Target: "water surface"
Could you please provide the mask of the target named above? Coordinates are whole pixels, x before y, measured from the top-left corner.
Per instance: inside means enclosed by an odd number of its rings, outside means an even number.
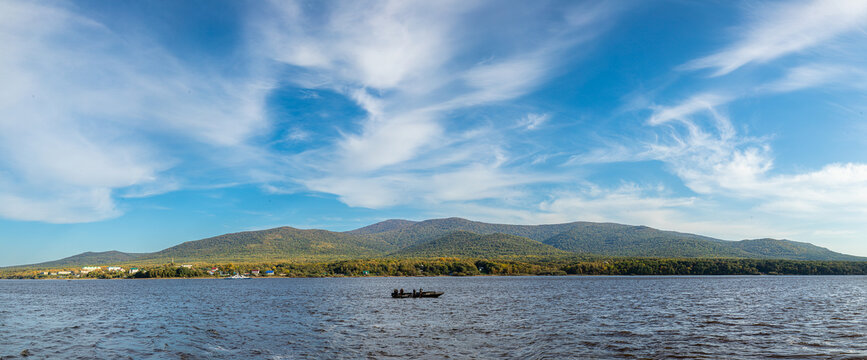
[[[400,357],[408,355],[428,358],[845,358],[867,356],[867,277],[730,276],[722,277],[507,277],[353,278],[227,280],[202,279],[172,280],[85,280],[70,281],[0,280],[0,356],[15,356],[27,348],[35,358],[247,358],[260,359]],[[391,299],[389,294],[393,288],[446,291],[439,299]]]

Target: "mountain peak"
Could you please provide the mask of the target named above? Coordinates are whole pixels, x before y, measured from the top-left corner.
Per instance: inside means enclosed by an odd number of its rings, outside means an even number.
[[[386,232],[401,229],[412,225],[418,222],[408,220],[400,219],[389,219],[379,222],[360,228],[345,232],[352,234],[374,234]]]

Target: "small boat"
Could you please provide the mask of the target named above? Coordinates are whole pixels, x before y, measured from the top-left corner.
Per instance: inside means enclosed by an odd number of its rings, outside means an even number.
[[[413,290],[412,292],[407,292],[399,291],[395,289],[391,295],[394,298],[436,298],[444,294],[444,292],[430,291],[421,291],[421,289],[418,291]]]
[[[419,297],[426,298],[436,298],[444,294],[444,292],[429,291],[419,292]]]
[[[235,274],[235,275],[225,278],[226,279],[250,279],[252,278],[243,275]]]

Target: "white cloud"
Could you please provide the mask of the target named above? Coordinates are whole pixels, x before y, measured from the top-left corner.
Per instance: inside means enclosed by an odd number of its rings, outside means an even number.
[[[0,102],[4,111],[0,118],[0,171],[7,171],[0,194],[5,200],[0,211],[4,217],[51,222],[95,221],[119,215],[112,194],[130,186],[126,194],[153,194],[157,187],[167,192],[174,188],[153,185],[163,180],[160,174],[180,161],[153,139],[168,137],[190,140],[203,146],[235,147],[266,126],[261,111],[263,96],[269,86],[239,78],[231,79],[219,76],[205,65],[187,66],[143,36],[119,33],[100,23],[55,4],[1,2],[0,7],[0,53]]]
[[[428,77],[452,56],[453,44],[457,37],[449,28],[454,18],[474,6],[469,2],[414,2],[386,1],[380,2],[361,1],[333,3],[323,7],[324,14],[315,15],[305,11],[298,3],[272,2],[271,14],[276,14],[263,22],[259,29],[264,37],[267,55],[286,63],[326,73],[326,77],[333,81],[385,90],[406,86]]]
[[[539,203],[505,207],[480,204],[442,204],[433,211],[432,216],[459,216],[482,221],[501,223],[542,224],[560,223],[576,221],[610,222],[635,225],[644,225],[659,229],[699,234],[729,240],[738,240],[753,237],[771,237],[784,238],[803,234],[767,221],[742,220],[742,214],[697,197],[675,196],[661,184],[650,186],[626,183],[610,188],[604,188],[591,183],[581,183],[570,190],[551,194],[551,199]]]
[[[462,81],[473,90],[465,95],[444,104],[445,107],[458,106],[470,106],[505,100],[520,96],[532,90],[545,76],[550,61],[545,55],[525,56],[518,56],[506,60],[481,64],[467,70],[463,75]]]
[[[566,165],[631,161],[660,161],[695,194],[690,198],[675,197],[664,192],[653,192],[641,187],[587,190],[559,195],[542,205],[540,215],[547,219],[567,219],[571,216],[607,221],[623,222],[704,234],[726,239],[765,237],[792,238],[838,249],[843,241],[855,241],[858,235],[844,234],[829,239],[828,231],[843,229],[863,229],[863,220],[867,213],[867,163],[832,163],[818,169],[787,173],[778,172],[774,166],[774,155],[768,139],[752,137],[738,132],[726,114],[719,108],[731,98],[705,93],[671,106],[655,106],[646,124],[657,130],[644,140],[629,144],[616,142],[570,158]]]
[[[660,106],[654,107],[654,113],[647,122],[651,125],[658,125],[666,123],[673,120],[679,120],[686,124],[689,123],[689,117],[694,114],[699,112],[712,110],[716,107],[731,100],[728,96],[710,93],[705,93],[694,96],[687,100],[675,106]]]
[[[312,135],[311,132],[305,130],[299,127],[294,127],[290,129],[285,133],[284,140],[288,141],[292,141],[299,142],[306,141],[310,139]]]
[[[792,174],[774,173],[774,160],[770,146],[765,139],[748,137],[737,133],[728,118],[707,102],[690,99],[683,103],[667,108],[658,108],[651,118],[676,119],[681,121],[656,142],[647,143],[643,148],[632,148],[632,155],[637,158],[663,161],[693,192],[705,196],[724,197],[753,201],[755,210],[787,216],[827,218],[831,214],[835,216],[849,218],[867,213],[867,164],[852,163],[842,164],[830,164],[818,170]],[[630,158],[628,147],[619,147],[616,151],[622,154],[616,161]],[[650,124],[666,123],[650,120]]]
[[[764,63],[792,53],[800,52],[817,46],[840,35],[848,32],[861,30],[867,22],[867,2],[856,0],[812,0],[810,1],[782,2],[761,10],[755,20],[744,28],[739,40],[729,47],[716,53],[689,62],[682,67],[686,69],[715,69],[714,76],[724,75],[750,63]]]
[[[687,207],[694,203],[694,199],[652,195],[661,189],[649,189],[633,184],[627,184],[618,188],[610,189],[602,189],[595,186],[581,193],[569,194],[561,194],[555,199],[541,203],[539,208],[545,212],[557,214],[565,221],[569,219],[580,219],[590,221],[616,221],[633,224],[660,224],[672,217],[671,214],[676,208]]]
[[[323,146],[292,157],[299,170],[292,177],[314,191],[334,194],[348,205],[379,208],[401,204],[433,204],[451,201],[470,201],[519,194],[515,188],[532,181],[546,181],[509,168],[510,154],[503,150],[504,132],[516,130],[508,119],[494,119],[491,125],[475,123],[475,119],[452,119],[456,112],[472,107],[516,99],[534,90],[559,63],[563,52],[598,34],[599,25],[610,18],[612,10],[602,5],[559,14],[542,22],[522,13],[509,14],[528,17],[521,27],[533,41],[513,42],[514,24],[496,21],[498,28],[478,27],[478,21],[490,21],[503,14],[490,10],[501,5],[487,2],[414,2],[387,1],[330,3],[314,11],[297,5],[278,2],[272,3],[275,14],[258,26],[268,56],[292,66],[296,75],[290,79],[300,86],[328,89],[344,95],[367,112],[354,131],[342,130],[340,138]],[[536,129],[549,119],[550,115],[531,113],[520,127],[529,130]],[[492,47],[493,39],[511,42],[507,47]]]
[[[111,191],[106,188],[91,187],[93,188],[65,188],[60,191],[46,191],[42,196],[30,194],[26,197],[19,196],[14,192],[0,192],[0,216],[13,220],[32,221],[39,221],[51,223],[68,223],[87,222],[108,219],[120,215],[120,211],[116,207],[111,197]]]
[[[840,229],[866,229],[862,221],[867,212],[865,163],[831,163],[819,168],[785,172],[775,167],[775,158],[770,139],[750,136],[734,125],[724,110],[725,105],[743,100],[774,96],[810,88],[826,92],[861,91],[867,78],[863,69],[863,36],[859,33],[867,22],[867,3],[856,1],[778,2],[765,8],[741,33],[740,40],[715,54],[686,63],[681,69],[712,69],[715,76],[722,76],[749,64],[765,63],[788,55],[799,54],[800,64],[782,71],[782,76],[763,84],[742,78],[710,79],[691,97],[669,106],[653,105],[649,98],[639,97],[628,111],[653,111],[644,123],[650,127],[643,139],[603,140],[604,146],[570,156],[564,166],[618,162],[659,161],[694,194],[691,203],[680,204],[668,195],[643,192],[624,193],[621,189],[607,189],[599,196],[583,190],[552,201],[543,216],[584,211],[598,215],[599,220],[646,224],[650,226],[695,232],[730,239],[765,236],[793,238],[839,248],[843,241],[857,244],[857,235],[836,233]]]
[[[469,201],[490,199],[503,200],[524,195],[516,187],[529,184],[562,181],[562,178],[554,176],[526,175],[502,169],[495,165],[475,163],[449,170],[441,170],[434,173],[424,172],[398,172],[393,174],[377,176],[344,176],[313,179],[304,182],[305,186],[314,191],[337,194],[340,200],[350,206],[373,208],[382,208],[399,205],[410,204],[416,207],[440,206],[449,202],[460,203]]]
[[[551,115],[547,113],[543,114],[531,113],[527,115],[520,121],[518,125],[528,130],[535,130],[539,127],[545,123],[550,119]]]
[[[817,87],[830,84],[839,85],[845,85],[859,89],[864,89],[867,83],[867,72],[862,67],[841,65],[821,64],[810,64],[796,67],[789,69],[784,76],[779,79],[761,87],[762,90],[773,92],[788,92]]]
[[[426,114],[401,114],[386,120],[372,119],[365,123],[364,129],[361,134],[354,134],[348,135],[340,141],[341,156],[343,160],[340,164],[342,169],[354,171],[369,171],[379,169],[386,166],[400,163],[414,158],[421,149],[442,136],[442,128]]]

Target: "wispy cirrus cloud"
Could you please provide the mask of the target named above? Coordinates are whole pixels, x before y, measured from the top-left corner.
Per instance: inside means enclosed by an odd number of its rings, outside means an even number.
[[[802,65],[788,69],[782,77],[776,80],[764,85],[759,88],[762,91],[773,93],[789,92],[813,88],[830,85],[844,87],[844,90],[850,90],[851,87],[862,91],[867,85],[867,73],[862,66],[834,64],[826,64],[818,63]]]
[[[598,148],[587,154],[573,156],[566,164],[570,165],[635,161],[659,161],[694,194],[687,200],[665,192],[651,193],[631,190],[626,197],[622,189],[600,189],[595,197],[586,192],[550,201],[561,206],[547,206],[543,209],[553,213],[570,212],[568,204],[578,204],[572,212],[597,206],[609,206],[630,212],[626,209],[644,209],[638,212],[647,216],[630,218],[622,214],[599,211],[609,221],[627,218],[653,226],[674,227],[723,237],[736,238],[741,234],[760,233],[782,236],[793,236],[822,243],[825,239],[816,237],[816,229],[859,226],[867,211],[867,163],[831,163],[816,169],[786,173],[777,171],[770,138],[750,136],[737,131],[721,107],[726,105],[722,100],[716,105],[704,94],[670,106],[656,106],[646,124],[658,130],[650,137],[632,145],[616,143],[607,148]],[[747,216],[752,224],[730,227],[730,221]],[[803,229],[787,223],[787,219],[797,219],[805,224]],[[636,207],[620,204],[612,199],[625,199]],[[720,222],[708,220],[715,211]]]
[[[520,120],[518,125],[528,130],[536,130],[545,123],[551,118],[551,114],[547,113],[542,114],[534,113],[530,113]]]
[[[724,99],[720,97],[703,94],[668,107],[657,106],[647,123],[655,128],[666,124],[666,129],[653,138],[633,147],[621,145],[612,148],[611,153],[620,155],[608,157],[609,161],[650,160],[663,161],[695,193],[704,195],[725,196],[733,198],[758,200],[757,207],[761,209],[799,213],[803,216],[812,216],[831,213],[867,213],[867,198],[864,191],[867,186],[867,165],[858,163],[833,163],[816,170],[790,174],[774,173],[774,158],[768,138],[748,136],[737,132],[730,119],[714,103],[724,104],[724,101],[710,101],[706,99]],[[605,149],[597,149],[600,159],[606,159]],[[671,125],[670,120],[679,120]]]
[[[748,101],[762,101],[796,91],[812,89],[838,93],[863,90],[863,59],[854,55],[865,43],[856,37],[840,38],[845,34],[858,31],[867,21],[867,6],[860,2],[796,2],[771,5],[746,24],[740,39],[712,55],[690,61],[678,69],[713,69],[715,77],[722,77],[748,64],[761,64],[787,56],[798,57],[800,64],[776,73],[782,74],[775,79],[756,81],[697,81],[693,94],[661,106],[651,101],[631,111],[650,111],[643,125],[649,128],[648,136],[626,142],[608,139],[605,146],[570,156],[564,166],[626,162],[659,162],[692,192],[688,202],[680,202],[684,195],[600,188],[602,196],[581,192],[549,202],[562,205],[545,208],[552,213],[573,212],[602,206],[597,213],[610,220],[632,220],[655,226],[689,230],[729,238],[745,237],[749,234],[762,233],[766,236],[793,237],[824,244],[828,232],[834,229],[860,227],[860,220],[867,212],[865,164],[854,162],[834,162],[817,168],[783,172],[776,168],[772,144],[773,134],[757,137],[736,126],[725,110],[732,105]],[[813,48],[832,49],[841,56],[826,57],[804,51]],[[640,209],[630,218],[620,213],[602,211],[609,205],[617,209]],[[837,235],[837,239],[856,239],[855,234]],[[633,208],[611,199],[625,199]],[[652,97],[665,96],[664,91]],[[794,218],[800,226],[791,225]]]
[[[292,157],[292,162],[301,168],[288,181],[298,181],[314,191],[335,194],[342,201],[352,206],[379,208],[403,204],[435,204],[452,201],[470,201],[514,196],[521,185],[549,181],[552,176],[524,175],[510,161],[510,155],[503,143],[504,131],[515,130],[510,123],[490,128],[489,118],[478,120],[462,114],[468,109],[515,99],[535,90],[560,63],[563,52],[592,39],[616,11],[615,7],[575,5],[558,12],[526,4],[525,14],[511,11],[506,14],[489,11],[498,4],[484,2],[425,3],[385,2],[335,3],[313,9],[290,3],[272,3],[275,15],[259,28],[270,55],[275,59],[291,66],[290,80],[298,86],[336,92],[355,102],[365,113],[352,130],[342,130],[338,139]],[[536,129],[549,119],[549,114],[530,114],[520,126],[526,130]],[[497,16],[519,16],[523,33],[518,35]],[[481,21],[489,26],[476,26]],[[510,46],[491,46],[498,43]]]
[[[854,162],[834,162],[817,168],[783,172],[776,168],[772,142],[773,134],[757,137],[736,126],[725,110],[731,105],[748,101],[761,101],[796,91],[811,89],[837,92],[863,89],[863,59],[855,55],[865,44],[857,35],[845,37],[862,29],[867,22],[867,4],[853,1],[775,3],[761,9],[742,28],[738,40],[711,55],[687,62],[680,70],[712,69],[714,77],[722,77],[748,64],[762,64],[787,56],[800,60],[800,64],[783,70],[777,79],[726,81],[701,80],[692,85],[693,94],[661,106],[646,100],[647,107],[632,110],[650,112],[643,124],[651,131],[642,140],[630,139],[629,143],[610,139],[605,146],[570,156],[565,166],[643,161],[660,162],[695,195],[691,206],[658,207],[656,214],[665,214],[668,219],[679,219],[680,228],[690,228],[689,224],[699,224],[708,229],[717,229],[719,234],[733,233],[689,214],[709,213],[707,209],[740,208],[742,213],[724,211],[729,219],[757,217],[754,230],[764,226],[769,233],[794,235],[820,242],[814,232],[787,225],[785,219],[798,219],[817,226],[853,227],[867,211],[865,164]],[[839,54],[831,57],[806,51],[816,47]],[[650,219],[652,224],[667,224],[665,218]],[[579,200],[588,201],[592,198],[578,196]],[[664,92],[653,94],[656,98],[664,96]]]
[[[765,63],[789,54],[807,50],[848,32],[861,31],[867,22],[867,3],[856,0],[840,0],[828,1],[812,0],[774,4],[757,10],[756,20],[739,29],[738,41],[726,48],[710,55],[687,62],[680,68],[689,70],[704,69],[714,70],[713,76],[722,76],[751,63]]]
[[[510,154],[509,131],[536,130],[550,119],[549,113],[530,113],[516,129],[507,116],[492,126],[492,118],[473,119],[468,110],[516,99],[539,88],[562,63],[563,55],[600,35],[620,9],[612,4],[572,4],[556,9],[524,3],[521,11],[493,12],[494,2],[382,2],[341,2],[309,6],[299,3],[271,3],[262,9],[251,9],[245,46],[252,59],[238,59],[247,69],[229,72],[205,63],[188,64],[143,32],[131,32],[83,15],[77,8],[45,3],[1,3],[4,26],[0,31],[6,56],[0,58],[0,73],[6,81],[0,88],[0,101],[7,112],[0,122],[3,140],[0,149],[0,195],[5,199],[0,212],[5,218],[62,223],[102,220],[120,215],[117,199],[146,197],[189,187],[207,187],[182,173],[218,173],[213,181],[224,183],[259,183],[270,192],[298,191],[298,183],[310,191],[332,193],[351,206],[379,207],[419,202],[430,204],[522,196],[526,185],[563,181],[562,177],[530,171]],[[288,83],[308,90],[304,98],[316,100],[318,89],[336,93],[355,103],[365,114],[346,126],[335,123],[339,136],[325,143],[302,124],[289,124],[286,129],[274,129],[265,112],[265,98],[276,85]],[[306,150],[295,154],[269,148],[256,137],[273,137],[272,130],[281,134],[271,143],[305,143]],[[499,16],[523,18],[520,32]],[[274,72],[262,60],[273,59],[287,67]]]
[[[163,146],[163,140],[182,138],[204,146],[234,147],[267,126],[262,117],[262,100],[268,85],[241,79],[227,78],[200,66],[189,66],[142,36],[118,32],[104,24],[81,15],[61,4],[5,2],[0,4],[0,42],[4,46],[0,60],[0,101],[3,111],[0,121],[0,195],[0,214],[10,219],[66,223],[101,220],[122,214],[115,204],[115,192],[122,190],[128,194],[152,194],[154,190],[169,191],[175,188],[156,185],[163,180],[162,173],[177,164],[185,156],[174,154]]]

